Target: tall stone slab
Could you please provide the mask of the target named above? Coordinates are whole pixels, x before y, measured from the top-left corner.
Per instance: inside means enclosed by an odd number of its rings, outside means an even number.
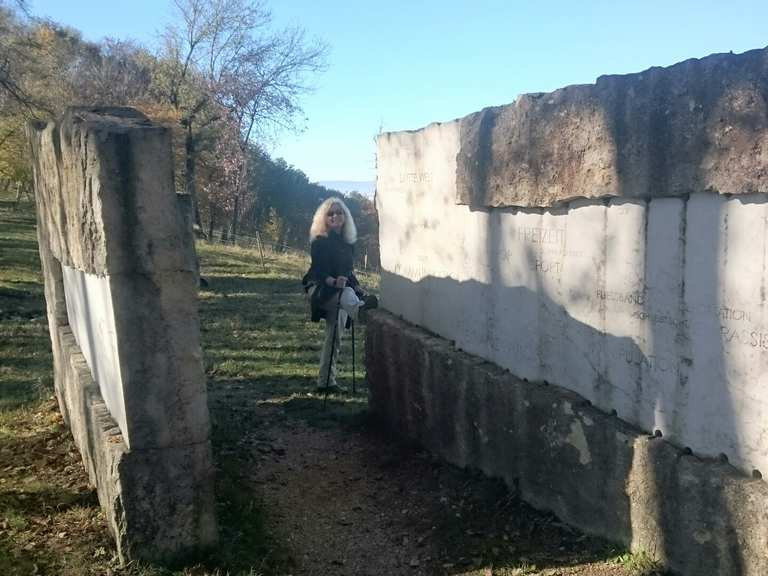
[[[515,429],[513,443],[503,447],[475,442],[492,418],[509,418],[508,430],[526,423],[528,403],[518,401],[528,382],[549,384],[629,426],[655,437],[674,453],[704,459],[696,474],[726,462],[733,466],[727,483],[764,483],[768,462],[768,166],[768,48],[740,54],[721,54],[629,75],[600,77],[594,85],[566,87],[549,94],[523,95],[514,103],[412,131],[381,134],[377,140],[377,203],[380,227],[382,308],[449,341],[455,349],[493,363],[515,375],[521,387],[494,387],[495,404],[511,403],[518,412],[505,415],[485,403],[484,387],[457,367],[457,383],[427,390],[413,378],[430,382],[440,365],[408,366],[407,361],[421,362],[424,356],[410,350],[395,378],[371,376],[373,410],[393,420],[394,427],[420,439],[433,424],[447,439],[435,444],[453,462],[474,465],[497,461],[501,454],[525,454],[525,466],[502,474],[539,487],[529,492],[539,495],[556,468],[545,451],[527,454],[528,431]],[[618,452],[604,444],[589,444],[587,449],[607,454],[599,465],[584,452],[584,433],[567,425],[563,438],[579,450],[572,466],[607,471]],[[718,500],[677,502],[688,516],[674,519],[674,525],[698,525],[702,514],[723,517],[724,508],[738,508],[726,493]],[[637,500],[622,503],[635,518],[623,532],[644,534],[643,539],[622,538],[629,543],[654,543],[653,530],[634,525],[637,515],[677,530]],[[715,554],[724,567],[738,565],[729,552],[689,543],[687,560],[671,552],[682,540],[669,547],[668,563],[686,570],[699,554]],[[707,484],[707,477],[680,478],[664,464],[645,467],[655,478],[631,477],[645,491],[668,481]],[[746,532],[738,511],[732,520],[741,540]],[[576,486],[562,497],[578,500],[585,494]],[[607,516],[603,535],[620,534]],[[409,418],[420,403],[428,419]],[[765,564],[753,564],[744,574],[761,574]],[[714,532],[702,529],[694,538],[714,538]],[[762,516],[755,520],[763,537],[767,527]],[[599,519],[587,527],[600,532]]]
[[[121,557],[169,561],[217,542],[209,420],[198,323],[196,258],[186,199],[175,194],[170,133],[131,108],[72,108],[56,123],[30,125],[28,129],[32,152],[37,204],[39,241],[54,359],[55,385],[61,411],[70,426],[105,511]]]

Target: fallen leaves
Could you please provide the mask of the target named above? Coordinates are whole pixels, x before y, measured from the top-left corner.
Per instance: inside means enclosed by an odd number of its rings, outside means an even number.
[[[55,400],[51,398],[31,408],[6,414],[7,425],[19,434],[0,438],[0,470],[2,474],[0,485],[0,545],[8,551],[8,557],[3,564],[3,573],[14,574],[50,573],[75,575],[84,574],[105,574],[117,566],[113,545],[107,531],[104,519],[93,490],[88,487],[88,479],[70,433],[63,425]]]

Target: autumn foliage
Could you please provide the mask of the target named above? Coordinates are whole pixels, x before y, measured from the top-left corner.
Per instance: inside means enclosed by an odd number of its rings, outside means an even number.
[[[52,120],[70,105],[133,106],[173,131],[177,192],[192,195],[198,235],[233,240],[239,235],[259,234],[264,240],[300,248],[306,246],[306,232],[314,209],[331,191],[310,182],[302,171],[264,153],[263,143],[297,127],[296,119],[301,117],[300,100],[310,91],[313,78],[325,68],[326,45],[308,38],[302,29],[274,30],[268,8],[254,0],[174,0],[175,18],[167,24],[153,51],[134,42],[110,39],[95,43],[84,40],[79,31],[32,17],[23,3],[0,0],[0,190],[15,186],[20,190],[30,190],[31,177],[23,126],[28,119]],[[359,195],[352,195],[349,200],[363,230],[372,230],[360,238],[373,244],[376,222],[372,202]],[[377,250],[363,247],[375,259]]]

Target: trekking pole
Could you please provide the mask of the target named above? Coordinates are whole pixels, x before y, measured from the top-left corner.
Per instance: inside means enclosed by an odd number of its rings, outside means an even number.
[[[341,297],[344,289],[340,290],[334,316],[334,322],[331,355],[330,357],[324,393],[323,406],[323,410],[325,410],[326,406],[330,380],[331,372],[333,367],[336,350],[336,338],[339,321],[339,314],[341,306]]]
[[[352,349],[352,391],[354,395],[356,393],[355,370],[355,323],[353,320],[351,323]]]

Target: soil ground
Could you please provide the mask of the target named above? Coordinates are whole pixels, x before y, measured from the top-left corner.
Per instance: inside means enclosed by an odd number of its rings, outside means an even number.
[[[643,576],[654,573],[652,563],[570,529],[551,515],[531,509],[498,481],[446,465],[373,424],[367,412],[367,392],[362,377],[364,326],[359,327],[357,338],[358,393],[330,396],[326,405],[314,389],[321,335],[319,326],[308,321],[298,281],[307,262],[271,254],[263,265],[254,253],[233,248],[199,245],[201,260],[209,286],[200,292],[200,313],[211,416],[221,542],[209,555],[173,569],[134,562],[120,567],[95,494],[52,395],[51,357],[31,206],[20,209],[0,201],[0,537],[0,575],[212,576],[269,574],[316,575],[522,575]],[[349,337],[342,355],[341,383],[351,384]],[[360,276],[375,289],[376,278]]]
[[[299,575],[425,575],[430,574],[473,575],[545,575],[622,576],[653,573],[652,567],[638,568],[640,560],[621,555],[609,543],[585,536],[559,522],[554,516],[533,510],[497,480],[447,465],[383,431],[369,420],[362,397],[334,396],[325,411],[321,396],[263,397],[241,387],[211,397],[211,410],[217,422],[225,421],[230,439],[223,451],[236,461],[241,489],[252,493],[264,512],[265,527],[275,540],[268,563],[272,572]],[[230,409],[233,404],[242,407],[233,414]]]

